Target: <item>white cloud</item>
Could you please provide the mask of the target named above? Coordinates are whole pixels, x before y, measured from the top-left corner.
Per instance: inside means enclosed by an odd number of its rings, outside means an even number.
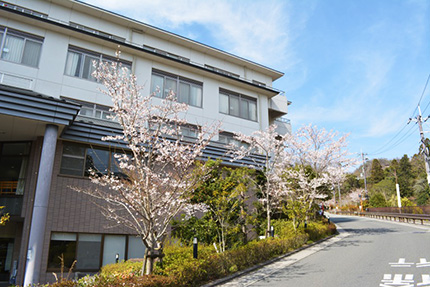
[[[193,38],[198,41],[205,38],[205,35],[198,35],[195,30],[189,34],[186,30],[190,25],[199,25],[211,34],[208,38],[215,39],[216,47],[223,50],[260,63],[271,66],[279,66],[280,62],[286,63],[293,62],[290,48],[292,36],[289,27],[291,27],[288,2],[272,0],[242,1],[231,1],[209,0],[204,1],[194,0],[167,1],[157,0],[85,0],[89,3],[127,16],[167,30],[183,30],[182,35]]]

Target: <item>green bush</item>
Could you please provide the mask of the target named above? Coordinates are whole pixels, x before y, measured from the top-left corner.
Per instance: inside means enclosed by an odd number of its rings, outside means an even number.
[[[296,235],[296,234],[303,233],[303,225],[302,225],[296,230],[294,230],[294,227],[291,220],[272,220],[271,224],[274,228],[275,235],[276,235],[282,238],[290,238]]]
[[[253,241],[244,246],[218,254],[207,252],[208,257],[199,253],[199,259],[195,259],[184,256],[178,256],[175,258],[180,260],[165,261],[162,273],[167,276],[176,278],[176,282],[177,286],[198,286],[206,282],[217,279],[266,261],[293,250],[301,246],[307,242],[308,238],[307,234],[301,234],[287,239],[277,238],[259,241]],[[169,257],[166,253],[166,259]]]
[[[328,225],[327,220],[325,219],[321,221],[313,221],[308,224],[306,230],[303,225],[299,226],[295,231],[291,221],[287,220],[273,220],[272,222],[273,228],[274,226],[275,235],[281,238],[291,238],[299,234],[307,234],[310,241],[316,241],[326,237],[335,233],[336,232],[336,228],[334,224]]]
[[[136,276],[132,274],[117,274],[103,275],[99,274],[101,275],[89,276],[80,279],[75,286],[80,287],[114,287],[125,286],[154,287],[158,287],[167,286],[165,287],[176,286],[174,278],[163,276],[158,275],[140,276]],[[69,287],[69,285],[57,285],[54,287]]]
[[[135,262],[137,261],[126,261],[118,264],[109,264],[102,267],[100,273],[101,275],[122,274],[130,274],[139,275],[143,265],[142,261]]]
[[[104,266],[99,275],[84,277],[77,282],[69,281],[60,282],[48,285],[58,287],[110,287],[129,286],[142,287],[175,286],[179,287],[186,286],[199,286],[210,281],[218,279],[277,257],[302,246],[310,240],[314,241],[334,233],[336,229],[334,225],[321,222],[310,222],[307,229],[301,228],[294,234],[291,222],[278,220],[273,222],[276,234],[283,235],[263,240],[257,240],[250,242],[246,245],[217,254],[213,246],[199,246],[199,258],[194,260],[191,246],[168,245],[164,250],[165,256],[162,264],[158,263],[154,271],[154,275],[148,276],[138,276],[143,262],[125,262]]]
[[[310,223],[309,223],[307,228],[304,230],[309,237],[309,240],[314,242],[331,235],[335,233],[336,232],[336,228],[334,224],[327,225],[326,223],[318,222],[312,222]]]

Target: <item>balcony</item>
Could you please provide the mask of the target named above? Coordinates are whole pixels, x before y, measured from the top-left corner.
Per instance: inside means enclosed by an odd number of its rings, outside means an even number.
[[[270,99],[269,102],[269,109],[270,117],[273,118],[277,118],[287,114],[288,112],[288,107],[290,103],[287,99],[284,93],[281,93],[276,96]]]
[[[16,193],[17,187],[18,185],[18,181],[0,181],[0,195],[15,195]]]
[[[1,211],[7,213],[20,216],[23,202],[22,194],[17,194],[18,186],[18,181],[0,181],[0,206],[5,206],[5,208]]]
[[[291,122],[290,120],[282,117],[274,120],[273,124],[276,124],[277,126],[276,132],[281,135],[283,135],[287,133],[291,134],[292,131]]]

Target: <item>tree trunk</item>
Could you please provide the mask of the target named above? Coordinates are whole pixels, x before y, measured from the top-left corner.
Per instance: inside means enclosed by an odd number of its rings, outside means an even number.
[[[148,253],[148,248],[145,248],[145,252],[143,261],[142,268],[140,274],[142,277],[145,274],[146,270],[147,263]]]
[[[241,192],[240,197],[241,195],[240,213],[240,222],[242,226],[241,227],[241,231],[243,234],[243,242],[245,245],[248,241],[247,235],[248,233],[246,223],[245,210],[244,205],[245,200],[245,196],[243,192]]]
[[[222,253],[226,252],[225,251],[225,236],[224,227],[225,226],[221,225],[221,235],[222,239],[221,237],[222,241]]]
[[[148,275],[152,274],[154,266],[154,260],[155,260],[151,255],[151,250],[146,258],[145,265],[146,267],[145,274]]]
[[[152,274],[155,266],[156,260],[159,259],[162,264],[163,252],[163,251],[162,247],[157,248],[154,246],[149,249],[148,254],[146,257],[146,259],[145,263],[146,267],[145,274],[148,275]]]
[[[266,197],[267,201],[266,203],[267,205],[267,223],[266,238],[270,237],[271,220],[271,214],[269,198],[269,195],[268,192]]]

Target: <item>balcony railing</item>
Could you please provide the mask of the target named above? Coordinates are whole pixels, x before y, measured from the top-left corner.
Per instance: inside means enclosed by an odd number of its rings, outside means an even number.
[[[15,195],[17,190],[18,182],[19,181],[0,181],[0,195]]]
[[[291,123],[290,119],[284,118],[285,117],[282,117],[275,119],[274,124],[278,125],[276,131],[280,134],[292,133],[291,132]]]

